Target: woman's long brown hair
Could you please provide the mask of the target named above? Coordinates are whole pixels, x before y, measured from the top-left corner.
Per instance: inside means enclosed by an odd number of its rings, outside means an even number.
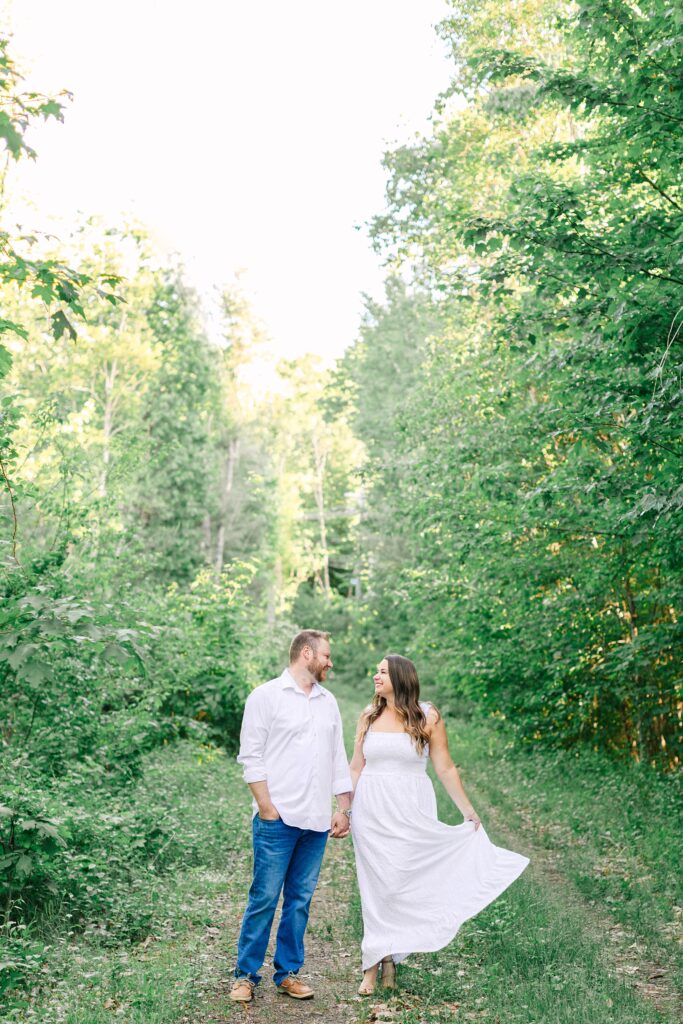
[[[420,756],[430,740],[426,728],[426,717],[419,704],[420,686],[416,667],[410,659],[395,654],[385,655],[388,664],[389,674],[394,693],[394,708],[406,731],[411,737]],[[362,741],[373,723],[381,714],[387,704],[386,698],[376,694],[366,714],[359,738]]]

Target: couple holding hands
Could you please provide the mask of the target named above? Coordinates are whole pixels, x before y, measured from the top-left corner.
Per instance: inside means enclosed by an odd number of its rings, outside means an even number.
[[[352,833],[363,919],[361,996],[373,994],[380,973],[384,988],[394,986],[395,966],[412,952],[436,951],[449,943],[461,926],[503,892],[529,864],[525,856],[492,845],[466,794],[449,753],[445,725],[435,706],[420,699],[417,671],[411,660],[394,654],[383,658],[374,677],[374,698],[360,715],[351,765],[345,755],[340,712],[334,695],[322,685],[332,665],[328,633],[305,629],[292,639],[289,665],[282,675],[253,689],[245,705],[238,759],[253,796],[253,877],[240,933],[231,999],[245,1003],[251,1001],[258,984],[279,896],[284,895],[276,942],[273,979],[279,993],[298,999],[313,998],[314,990],[296,976],[304,963],[304,934],[328,836],[343,838]],[[461,825],[451,826],[438,821],[434,789],[426,771],[430,758],[439,781],[465,818]],[[331,795],[335,795],[337,808],[330,821]]]

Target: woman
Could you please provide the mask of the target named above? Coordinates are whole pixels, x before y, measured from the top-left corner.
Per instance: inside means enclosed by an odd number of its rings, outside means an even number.
[[[363,916],[362,964],[364,975],[358,994],[372,995],[381,963],[383,986],[394,987],[395,965],[410,953],[440,950],[452,940],[462,923],[483,909],[517,878],[528,864],[528,857],[492,845],[467,796],[449,753],[445,725],[434,705],[419,701],[419,680],[413,662],[397,654],[384,657],[374,678],[375,692],[373,702],[360,716],[351,770],[354,789],[352,831]],[[450,826],[438,821],[434,789],[425,771],[430,757],[437,776],[465,819],[462,825]]]

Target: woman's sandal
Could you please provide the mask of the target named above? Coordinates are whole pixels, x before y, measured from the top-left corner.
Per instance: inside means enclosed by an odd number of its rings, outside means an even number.
[[[391,989],[395,988],[396,970],[393,958],[391,956],[382,959],[381,963],[382,976],[382,987],[386,989]]]
[[[372,982],[368,981],[364,974],[363,980],[358,990],[358,994],[362,996],[370,996],[374,994],[377,980],[377,974]]]

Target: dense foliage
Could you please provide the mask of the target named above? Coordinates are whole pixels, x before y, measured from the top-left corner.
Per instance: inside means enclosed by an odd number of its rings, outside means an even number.
[[[451,99],[445,102],[431,137],[389,154],[389,211],[374,222],[374,240],[413,276],[416,308],[430,301],[441,325],[425,325],[419,373],[410,359],[394,362],[390,385],[407,397],[377,432],[364,411],[388,379],[375,355],[394,337],[399,309],[394,293],[345,362],[356,389],[356,426],[372,452],[382,438],[369,527],[405,540],[369,571],[388,642],[407,646],[434,679],[516,723],[528,738],[570,744],[579,740],[667,768],[679,764],[681,752],[681,437],[680,433],[683,198],[678,155],[683,97],[674,43],[682,15],[655,2],[638,7],[618,0],[592,0],[577,7],[547,3],[475,5],[454,0],[453,17],[441,27],[459,65]]]

